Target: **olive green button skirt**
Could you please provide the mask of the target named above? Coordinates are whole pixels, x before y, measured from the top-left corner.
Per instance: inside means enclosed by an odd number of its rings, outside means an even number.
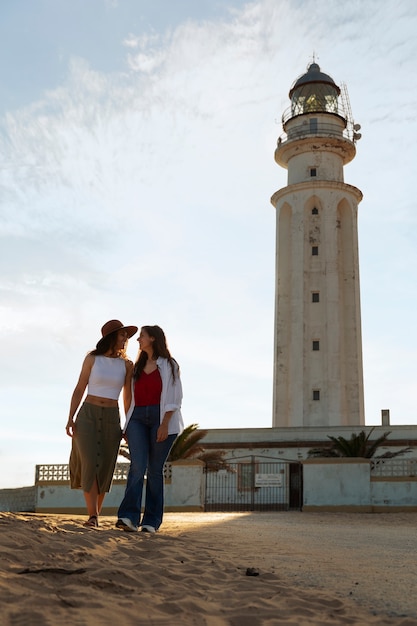
[[[122,434],[118,407],[101,407],[85,402],[81,407],[75,422],[75,433],[72,439],[72,446],[69,464],[70,476],[70,484],[72,489],[81,489],[85,492],[90,492],[95,479],[97,480],[99,494],[110,491],[110,489]]]

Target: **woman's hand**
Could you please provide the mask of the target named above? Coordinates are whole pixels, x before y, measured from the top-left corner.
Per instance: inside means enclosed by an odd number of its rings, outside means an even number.
[[[80,404],[87,386],[92,367],[96,358],[89,353],[84,359],[80,375],[76,386],[72,394],[68,420],[66,426],[66,432],[68,436],[73,437],[75,434],[75,423],[73,418],[76,414],[77,409]]]
[[[168,425],[163,422],[162,422],[158,428],[156,442],[162,442],[166,440],[168,436]]]
[[[169,411],[165,412],[164,417],[158,429],[157,434],[156,442],[161,442],[165,441],[168,437],[168,430],[169,422],[174,412],[175,411]]]
[[[75,434],[75,424],[74,420],[68,420],[66,427],[66,432],[68,436],[73,437]]]

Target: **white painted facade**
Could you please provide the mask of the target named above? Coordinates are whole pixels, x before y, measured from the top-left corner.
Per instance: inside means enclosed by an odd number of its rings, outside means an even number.
[[[386,443],[378,449],[378,455],[388,452],[396,452],[409,446],[412,450],[401,458],[408,459],[417,459],[417,425],[396,425],[386,426],[377,426],[353,427],[347,426],[331,427],[300,427],[284,428],[280,427],[266,428],[236,429],[209,429],[202,442],[204,449],[209,450],[225,450],[225,457],[229,460],[239,459],[245,456],[256,456],[302,462],[308,458],[309,449],[330,445],[329,436],[342,437],[349,440],[354,433],[359,434],[363,429],[367,434],[373,429],[370,439],[372,441],[379,438],[387,432],[389,433]]]
[[[291,107],[283,116],[284,135],[279,138],[275,156],[276,163],[288,169],[288,185],[273,195],[271,201],[277,212],[275,341],[274,351],[273,426],[289,428],[355,426],[364,425],[364,408],[357,217],[358,205],[363,195],[357,188],[344,182],[343,167],[355,157],[355,141],[359,136],[354,130],[353,122],[343,107],[338,86],[314,62],[290,91]]]

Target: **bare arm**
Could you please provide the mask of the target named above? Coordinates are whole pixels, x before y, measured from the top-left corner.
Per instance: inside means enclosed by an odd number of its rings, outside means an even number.
[[[68,436],[74,436],[74,416],[80,404],[87,386],[89,378],[94,361],[94,356],[88,355],[84,360],[78,381],[72,395],[68,419],[66,426],[66,431]]]
[[[132,397],[132,385],[133,363],[130,361],[126,361],[126,374],[124,386],[123,391],[123,395],[124,409],[126,415],[131,405]]]

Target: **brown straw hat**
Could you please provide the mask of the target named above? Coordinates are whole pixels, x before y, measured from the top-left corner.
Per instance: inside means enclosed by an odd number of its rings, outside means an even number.
[[[110,320],[104,324],[101,330],[102,335],[102,339],[108,335],[114,332],[121,330],[126,330],[129,339],[138,331],[138,326],[124,326],[121,321],[117,320]]]

